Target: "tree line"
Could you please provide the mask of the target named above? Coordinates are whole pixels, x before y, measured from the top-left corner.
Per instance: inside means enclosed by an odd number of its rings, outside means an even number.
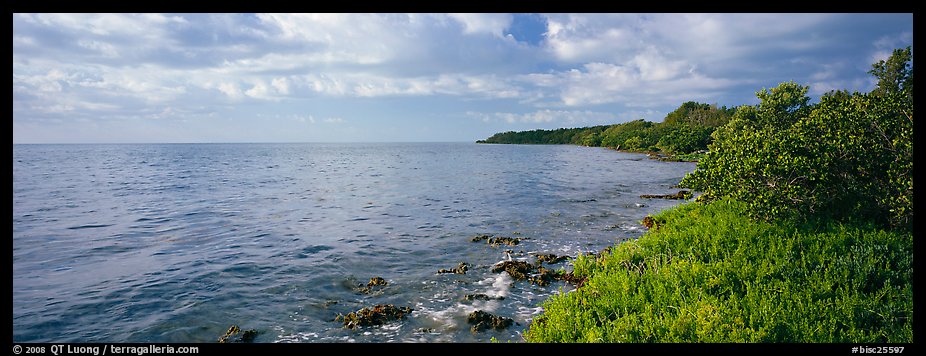
[[[570,144],[594,147],[605,147],[634,152],[659,152],[669,154],[685,154],[707,149],[707,145],[711,142],[711,135],[714,130],[729,121],[736,109],[689,101],[667,115],[662,122],[656,123],[640,119],[620,124],[595,126],[578,128],[564,128],[549,130],[542,129],[518,132],[512,131],[498,133],[477,143],[515,144]]]

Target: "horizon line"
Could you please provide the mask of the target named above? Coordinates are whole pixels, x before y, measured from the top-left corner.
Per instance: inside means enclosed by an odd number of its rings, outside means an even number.
[[[164,145],[171,144],[397,144],[420,143],[476,143],[477,139],[472,141],[198,141],[200,142],[192,141],[185,142],[181,141],[173,142],[81,142],[13,142],[13,145],[125,145],[148,144],[160,144]]]

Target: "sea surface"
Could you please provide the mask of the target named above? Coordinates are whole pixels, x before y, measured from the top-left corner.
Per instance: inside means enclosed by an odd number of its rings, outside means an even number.
[[[574,288],[562,281],[543,287],[490,271],[494,264],[509,259],[533,262],[537,253],[575,256],[643,235],[642,217],[679,203],[673,200],[641,199],[638,195],[675,193],[680,179],[696,165],[648,160],[645,155],[569,145],[497,145],[462,143],[309,144],[146,144],[106,145],[13,145],[13,342],[216,342],[232,324],[259,332],[254,342],[454,342],[523,341],[522,334],[547,297]],[[406,319],[374,327],[346,328],[334,318],[379,303],[413,308]],[[505,330],[472,332],[466,316],[475,309],[514,319],[515,324]],[[522,238],[519,245],[494,247],[470,239],[480,234]],[[379,276],[389,283],[364,293],[358,287]],[[461,261],[470,265],[465,274],[437,274],[437,270],[455,268]],[[466,301],[464,295],[479,293],[495,298]],[[572,270],[571,260],[547,267]]]

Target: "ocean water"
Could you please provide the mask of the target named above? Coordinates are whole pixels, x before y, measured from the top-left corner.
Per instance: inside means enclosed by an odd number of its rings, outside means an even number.
[[[576,256],[641,236],[645,229],[638,223],[646,215],[674,205],[679,201],[639,199],[640,194],[675,193],[674,185],[696,165],[649,160],[643,155],[577,146],[482,145],[466,143],[377,143],[369,144],[165,144],[113,145],[13,145],[13,341],[21,342],[215,342],[233,324],[258,331],[257,342],[453,342],[522,341],[521,335],[549,295],[571,291],[571,286],[561,282],[542,287],[491,271],[492,264],[509,259],[533,262],[536,253]],[[347,329],[334,317],[379,303],[413,308],[406,319],[379,326]],[[472,332],[465,316],[476,309],[515,320],[506,330]],[[519,245],[497,247],[469,240],[478,233],[523,238]],[[389,283],[364,294],[356,288],[376,276]],[[470,266],[465,275],[436,273],[462,262]],[[480,292],[497,299],[466,301],[463,296]],[[551,267],[572,270],[569,260]]]

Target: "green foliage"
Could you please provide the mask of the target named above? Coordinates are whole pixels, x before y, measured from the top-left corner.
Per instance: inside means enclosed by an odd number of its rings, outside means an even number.
[[[742,214],[746,204],[727,199],[720,199],[707,204],[689,203],[660,213],[656,218],[667,222],[637,240],[620,244],[599,258],[580,256],[574,263],[574,274],[589,277],[582,288],[549,298],[543,306],[544,313],[533,320],[524,336],[531,342],[833,342],[839,343],[878,342],[913,342],[912,233],[880,230],[867,226],[828,224],[813,227],[781,223],[757,222]]]
[[[584,142],[593,143],[598,143],[597,135],[609,127],[606,125],[580,128],[564,128],[553,130],[540,130],[542,129],[521,132],[509,131],[495,134],[485,140],[480,140],[476,143],[528,144],[583,144]],[[596,144],[588,146],[598,146]]]
[[[889,58],[875,63],[869,73],[878,78],[878,86],[873,92],[874,94],[881,95],[893,93],[900,93],[904,92],[909,93],[909,97],[912,99],[913,74],[912,61],[912,50],[910,46],[904,49],[895,49]]]
[[[706,104],[690,101],[683,104],[676,110],[668,114],[663,121],[663,125],[672,126],[711,127],[716,127],[724,125],[735,112],[733,108],[729,109],[725,107],[719,108],[715,105]]]
[[[683,155],[707,149],[707,145],[711,142],[711,134],[715,128],[726,124],[736,110],[695,102],[686,102],[670,114],[659,124],[640,119],[620,124],[580,128],[548,130],[536,130],[517,132],[511,131],[499,133],[476,143],[535,144],[572,144],[595,147],[600,146],[635,152],[658,151],[666,153]]]
[[[651,122],[640,119],[620,124],[613,125],[602,133],[602,146],[615,148],[629,150],[631,145],[636,146],[644,145],[644,139],[640,136],[648,136],[645,132],[654,125]],[[630,143],[626,141],[633,139]]]
[[[656,146],[661,152],[676,153],[688,153],[700,150],[706,149],[713,128],[682,126],[676,128],[669,130],[659,137]]]
[[[764,127],[781,130],[786,130],[797,121],[806,116],[810,109],[810,99],[807,95],[808,87],[792,82],[781,83],[778,87],[770,89],[765,89],[756,93],[761,102],[753,116],[748,118],[756,127]]]
[[[884,85],[869,94],[833,92],[823,96],[819,104],[810,106],[806,88],[792,82],[784,83],[775,88],[758,92],[761,103],[755,107],[741,106],[728,123],[714,131],[708,153],[699,161],[698,168],[683,179],[680,185],[705,192],[710,197],[730,197],[748,203],[747,209],[753,217],[768,219],[801,219],[830,218],[845,221],[860,219],[900,228],[912,228],[913,206],[913,132],[912,69],[897,84],[896,71],[882,68],[906,67],[897,64],[907,52],[895,50],[895,56],[874,66],[876,72],[885,76]]]
[[[578,141],[581,145],[591,147],[596,147],[601,145],[601,134],[598,132],[587,132],[582,134],[580,140]]]

